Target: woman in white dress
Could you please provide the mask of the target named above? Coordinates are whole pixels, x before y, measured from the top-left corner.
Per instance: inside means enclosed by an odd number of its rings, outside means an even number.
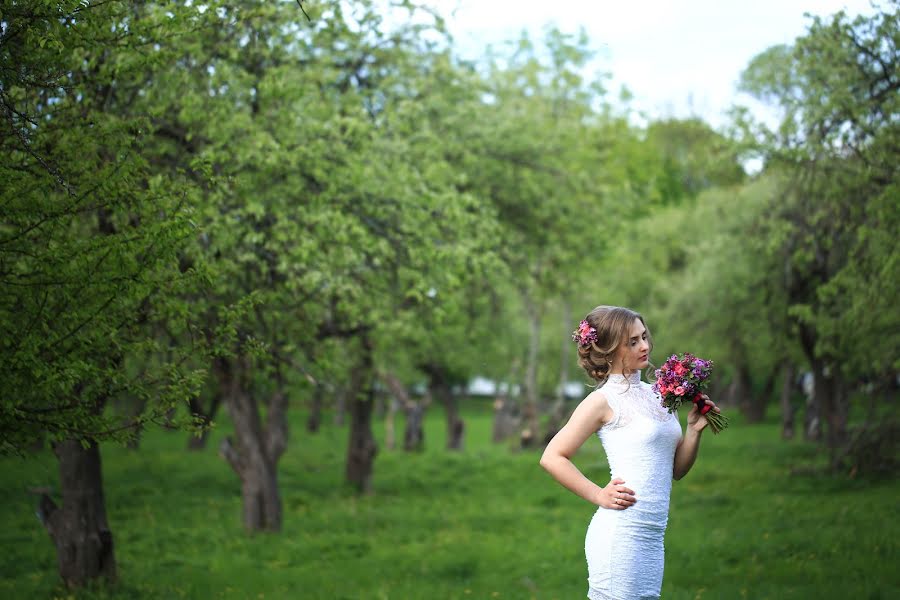
[[[642,316],[626,308],[599,306],[588,315],[573,335],[578,347],[579,363],[599,386],[581,402],[565,425],[548,444],[540,463],[561,485],[598,507],[587,530],[585,550],[588,567],[588,597],[592,600],[630,600],[659,598],[664,568],[663,540],[668,518],[669,498],[673,479],[680,479],[690,470],[697,457],[701,434],[707,423],[694,404],[687,417],[687,431],[683,436],[678,418],[661,406],[661,399],[639,375],[648,365],[652,342]],[[608,457],[611,480],[604,488],[582,475],[570,459],[586,440],[596,432]]]

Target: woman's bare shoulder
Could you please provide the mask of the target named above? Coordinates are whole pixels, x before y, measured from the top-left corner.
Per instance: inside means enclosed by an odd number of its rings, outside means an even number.
[[[612,411],[606,397],[601,389],[596,389],[587,395],[581,402],[573,414],[573,418],[578,414],[590,421],[595,425],[599,426],[607,422],[612,417]]]
[[[608,406],[608,401],[601,388],[597,388],[591,392],[583,399],[582,403],[590,403],[591,405],[603,407],[604,406]]]

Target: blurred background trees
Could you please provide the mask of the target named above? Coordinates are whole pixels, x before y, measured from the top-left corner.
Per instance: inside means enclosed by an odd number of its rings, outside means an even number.
[[[895,439],[900,316],[893,304],[900,280],[897,165],[900,154],[898,10],[891,2],[873,17],[815,19],[795,45],[770,49],[752,60],[741,80],[744,90],[781,110],[782,120],[772,129],[738,108],[728,132],[716,131],[699,118],[638,122],[585,71],[592,54],[590,40],[549,28],[541,41],[524,37],[474,64],[458,59],[440,18],[410,3],[390,27],[374,2],[307,2],[308,22],[294,2],[5,2],[0,15],[0,200],[1,446],[4,453],[24,453],[46,442],[59,457],[61,506],[44,493],[40,513],[60,552],[60,572],[69,586],[116,573],[112,537],[105,517],[99,443],[136,443],[141,428],[155,424],[192,430],[196,449],[222,406],[235,428],[218,450],[239,478],[247,531],[281,529],[278,460],[288,448],[287,410],[310,409],[309,436],[327,411],[348,422],[346,480],[359,492],[370,489],[377,450],[372,432],[380,398],[391,392],[407,417],[407,450],[428,443],[413,426],[432,401],[446,410],[448,449],[463,447],[466,427],[456,407],[476,376],[494,383],[495,440],[538,447],[565,421],[572,384],[582,382],[568,334],[596,304],[623,304],[643,312],[656,338],[656,359],[688,349],[716,361],[720,402],[758,423],[777,405],[787,438],[793,435],[795,414],[808,438],[824,444],[834,472],[892,469],[884,444]],[[799,402],[801,380],[811,383],[806,401]],[[748,173],[750,158],[763,166]]]

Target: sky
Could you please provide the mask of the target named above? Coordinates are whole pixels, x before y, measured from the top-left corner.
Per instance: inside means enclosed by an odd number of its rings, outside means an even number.
[[[487,43],[496,44],[519,37],[522,30],[527,30],[538,40],[546,24],[553,23],[564,32],[573,33],[584,27],[597,54],[593,71],[603,71],[613,75],[606,85],[615,99],[624,84],[633,95],[632,107],[645,113],[648,118],[700,116],[716,127],[726,122],[726,110],[736,102],[749,106],[763,119],[765,109],[737,93],[737,84],[740,74],[754,56],[773,45],[791,43],[804,33],[809,22],[804,13],[826,16],[843,9],[850,15],[874,13],[869,0],[581,0],[556,0],[541,2],[532,0],[431,0],[424,2],[444,15],[459,52],[464,58],[478,58]]]

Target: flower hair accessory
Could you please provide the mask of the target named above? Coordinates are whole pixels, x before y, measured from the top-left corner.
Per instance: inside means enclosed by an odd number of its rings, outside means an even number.
[[[582,320],[579,325],[578,329],[573,332],[572,337],[573,341],[577,342],[580,347],[589,347],[592,343],[596,343],[598,339],[596,329],[589,324],[586,320]]]

